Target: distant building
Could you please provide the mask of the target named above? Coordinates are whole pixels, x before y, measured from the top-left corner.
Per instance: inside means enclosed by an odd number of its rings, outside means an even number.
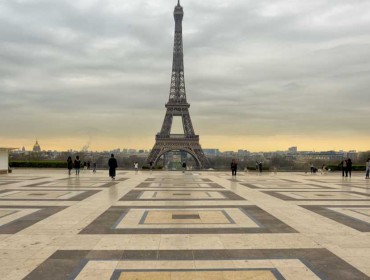
[[[33,147],[33,152],[41,152],[41,149],[40,144],[39,146],[37,139],[36,142]]]
[[[351,151],[347,152],[347,157],[352,159],[352,161],[356,161],[358,158],[358,152],[355,150],[349,150]]]
[[[289,148],[288,149],[288,153],[297,153],[298,149],[297,150],[297,146],[293,146]]]
[[[204,154],[207,156],[218,156],[220,153],[219,149],[203,149]]]
[[[325,151],[321,152],[300,152],[298,156],[297,157],[298,160],[317,160],[336,161],[340,161],[344,158],[345,154],[344,152],[328,151]]]
[[[237,153],[238,157],[245,157],[250,155],[250,152],[247,150],[243,150],[239,149]]]
[[[9,151],[14,150],[16,150],[16,148],[12,148],[0,147],[0,174],[3,173],[8,173],[9,169]]]

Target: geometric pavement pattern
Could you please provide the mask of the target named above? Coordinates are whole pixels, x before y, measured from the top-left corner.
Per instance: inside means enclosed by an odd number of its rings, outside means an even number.
[[[116,181],[109,180],[107,171],[82,171],[79,177],[66,175],[65,170],[20,170],[8,175],[0,175],[0,279],[203,279],[370,279],[370,183],[364,179],[363,173],[354,173],[351,178],[343,179],[339,173],[320,174],[290,173],[239,173],[234,179],[229,172],[141,172],[118,171]]]

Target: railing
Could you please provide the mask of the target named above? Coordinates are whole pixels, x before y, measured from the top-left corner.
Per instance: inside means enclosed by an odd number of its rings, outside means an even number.
[[[183,134],[171,134],[168,136],[172,139],[180,139],[185,138],[187,137]]]
[[[155,138],[170,139],[196,139],[200,137],[197,135],[193,135],[187,136],[184,134],[178,134],[162,135],[158,134],[156,135],[157,137]]]

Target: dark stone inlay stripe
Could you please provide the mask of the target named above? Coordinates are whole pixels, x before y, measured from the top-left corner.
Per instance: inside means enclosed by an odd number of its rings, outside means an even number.
[[[210,182],[214,182],[210,179],[206,178],[184,178],[178,177],[180,178],[148,178],[144,181],[149,182],[170,182],[177,183],[180,181],[182,181],[184,183],[199,183]]]
[[[298,181],[287,179],[279,179],[282,181],[293,183],[300,183]]]
[[[201,269],[197,268],[197,269],[193,268],[195,269],[156,269],[158,270],[152,269],[122,269],[114,270],[114,271],[110,279],[111,280],[117,280],[121,279],[122,274],[124,275],[125,272],[141,272],[145,273],[156,272],[208,272],[217,271],[221,272],[225,271],[232,271],[236,272],[241,271],[239,272],[246,271],[266,271],[271,272],[276,280],[286,280],[276,268],[239,268],[231,269],[233,268],[215,269]]]
[[[170,199],[155,199],[151,198],[141,199],[140,198],[145,191],[141,190],[137,190],[135,189],[130,191],[122,197],[119,201],[135,201],[139,200],[140,201],[165,201],[186,200],[195,200],[199,201],[204,200],[211,200],[213,201],[230,199],[228,200],[245,200],[244,198],[238,195],[231,191],[212,191],[196,190],[192,190],[192,192],[205,192],[203,193],[211,192],[215,192],[219,193],[225,197],[223,198],[192,198]],[[165,189],[163,190],[155,190],[158,191],[168,192],[170,191]]]
[[[147,188],[154,189],[158,188],[167,189],[185,189],[183,188],[189,189],[189,190],[193,188],[198,189],[196,188],[205,189],[226,189],[220,185],[216,183],[206,183],[208,186],[202,186],[199,184],[206,184],[204,183],[206,182],[190,182],[182,184],[175,184],[159,182],[143,182],[138,185],[134,188]],[[151,186],[152,183],[159,184],[158,186]],[[164,186],[161,184],[168,184],[171,186]],[[186,185],[198,185],[189,187]]]
[[[192,214],[194,215],[188,214],[173,214],[172,217],[172,219],[200,219],[200,216],[197,214]]]
[[[0,206],[0,210],[5,208],[12,209],[41,209],[38,211],[30,214],[3,225],[0,226],[0,234],[14,234],[40,221],[67,208],[68,207],[62,206]]]
[[[161,260],[195,260],[199,261],[206,260],[234,260],[283,259],[295,259],[299,260],[320,279],[337,279],[366,280],[370,279],[369,277],[345,261],[324,248],[317,248],[313,249],[251,249],[229,250],[147,250],[143,251],[131,250],[118,250],[114,251],[110,250],[105,251],[83,250],[63,250],[57,251],[40,265],[26,276],[25,280],[47,280],[51,279],[56,280],[69,279],[78,275],[88,261],[93,260],[103,260],[118,261],[122,260],[137,261],[150,260],[154,261]]]
[[[43,182],[28,184],[20,187],[41,187],[41,186],[49,183],[53,183],[56,181],[43,181]],[[46,186],[44,187],[48,187],[50,186]]]
[[[5,181],[7,181],[6,180],[19,182],[33,180],[50,179],[49,177],[35,177],[19,176],[9,176],[7,173],[6,176],[0,176],[0,180]]]
[[[103,213],[90,224],[78,233],[81,234],[226,234],[241,233],[245,234],[256,233],[296,233],[297,231],[260,208],[254,205],[244,206],[234,206],[210,206],[206,207],[188,206],[181,206],[177,207],[167,206],[150,207],[140,206],[133,207],[127,206],[113,206],[111,207]],[[142,219],[137,228],[114,228],[122,221],[122,215],[126,215],[130,209],[187,209],[198,209],[200,208],[214,209],[227,208],[238,208],[246,215],[256,223],[260,227],[234,227],[230,228],[220,227],[219,228],[215,227],[194,228],[190,227],[184,228],[177,228],[169,226],[168,228],[156,228],[140,227],[140,223],[145,223]]]
[[[362,232],[370,232],[370,223],[346,215],[332,210],[327,208],[355,208],[359,209],[364,208],[370,208],[370,205],[299,205],[308,210],[330,219],[347,226]]]
[[[277,186],[273,188],[278,189],[289,189],[293,190],[298,189],[308,189],[317,190],[319,191],[321,189],[336,189],[332,187],[323,186],[312,184],[294,184],[296,185],[288,186]],[[271,189],[271,188],[260,186],[262,187],[249,183],[240,183],[241,185],[254,189]],[[312,188],[313,187],[315,188]]]
[[[68,199],[40,199],[32,198],[34,199],[20,198],[14,198],[2,199],[0,196],[0,201],[81,201],[101,191],[102,190],[75,190],[78,191],[82,191],[84,192]],[[57,189],[33,189],[32,191],[50,192],[61,191],[66,191],[73,192],[73,190]],[[15,189],[7,189],[5,190],[0,190],[0,193],[3,193],[15,191],[23,191],[28,192],[31,190]]]
[[[0,181],[0,186],[13,184],[21,182],[19,181],[2,181],[1,183]]]
[[[116,180],[116,182],[105,182],[107,183],[97,181],[93,182],[94,181],[81,181],[81,183],[90,183],[91,185],[101,183],[105,183],[100,186],[79,186],[78,183],[70,185],[61,186],[49,185],[44,185],[50,183],[55,183],[58,181],[51,181],[38,183],[26,185],[20,187],[30,187],[49,188],[53,188],[57,189],[62,188],[72,188],[76,190],[76,189],[101,188],[108,188],[112,186],[117,185],[119,180]],[[63,179],[59,180],[61,181],[65,180]],[[126,180],[127,180],[127,178],[123,179]]]
[[[114,186],[118,184],[118,181],[120,181],[122,180],[120,179],[118,180],[116,180],[116,182],[108,182],[96,188],[108,188]],[[125,179],[123,180],[122,181],[127,180],[127,178],[123,178]]]
[[[241,185],[254,189],[259,189],[260,187],[254,185],[249,183],[240,183]]]
[[[370,201],[370,194],[352,191],[322,191],[318,190],[306,191],[287,191],[283,190],[285,191],[260,191],[262,192],[285,201]],[[314,194],[318,192],[323,192],[334,193],[338,193],[355,194],[364,196],[369,198],[365,199],[357,198],[344,198],[346,199],[332,198],[321,199],[311,198],[294,198],[283,194],[284,192],[305,193],[312,193]],[[318,194],[315,195],[319,196]]]

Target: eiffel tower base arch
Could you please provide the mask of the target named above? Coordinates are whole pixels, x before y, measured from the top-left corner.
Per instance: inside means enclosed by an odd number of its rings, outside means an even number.
[[[197,168],[202,169],[209,167],[208,161],[199,143],[199,137],[196,136],[191,138],[163,138],[156,136],[156,142],[147,159],[148,163],[152,162],[154,166],[155,166],[161,157],[167,153],[171,151],[177,151],[177,150],[186,152],[192,156],[197,166]]]

